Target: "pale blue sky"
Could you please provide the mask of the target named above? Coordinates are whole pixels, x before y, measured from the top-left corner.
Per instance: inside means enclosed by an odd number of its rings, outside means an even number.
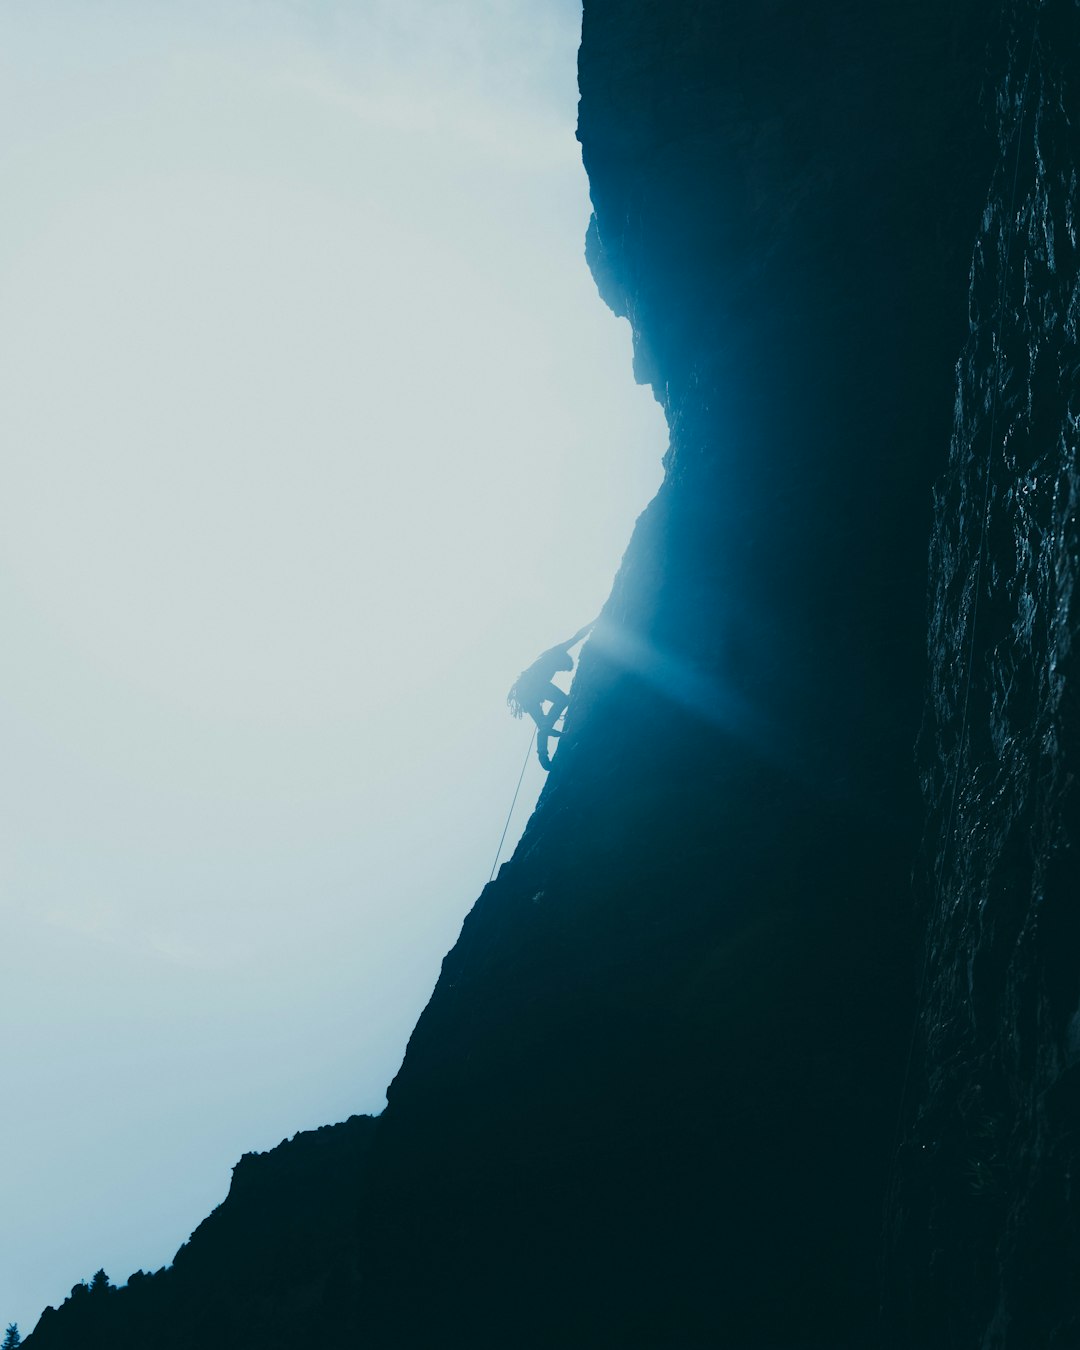
[[[631,382],[629,330],[603,308],[582,259],[588,192],[574,135],[579,4],[552,0],[196,0],[0,1],[0,165],[8,206],[0,218],[0,618],[0,895],[4,950],[0,1069],[0,1321],[24,1326],[102,1263],[114,1280],[161,1265],[224,1193],[238,1155],[357,1111],[376,1111],[463,916],[486,879],[529,737],[504,709],[505,691],[523,664],[593,616],[605,597],[635,518],[658,484],[665,427],[652,397]],[[527,809],[543,777],[534,764],[522,795]]]

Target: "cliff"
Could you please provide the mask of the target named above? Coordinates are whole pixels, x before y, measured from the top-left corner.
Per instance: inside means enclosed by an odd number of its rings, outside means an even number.
[[[1077,664],[1080,473],[1080,287],[1077,240],[1080,7],[1051,0],[1044,4],[1007,4],[990,50],[987,101],[997,160],[974,245],[968,292],[968,334],[957,365],[957,394],[948,467],[936,485],[931,551],[929,703],[918,756],[929,815],[919,889],[923,936],[918,1013],[905,1105],[905,1134],[890,1211],[888,1324],[897,1346],[1080,1347],[1080,1140],[1080,909]]]
[[[633,325],[636,374],[664,405],[671,432],[664,485],[639,520],[600,623],[583,653],[560,752],[522,843],[467,917],[378,1120],[349,1122],[240,1164],[229,1197],[166,1271],[125,1290],[77,1296],[38,1324],[30,1348],[255,1345],[686,1348],[865,1350],[884,1337],[906,1347],[1070,1345],[1071,1169],[1076,987],[1072,767],[1076,705],[1069,683],[1075,558],[1076,342],[1074,3],[831,3],[584,0],[579,132],[595,210],[585,247],[603,299]],[[927,542],[931,538],[931,703],[914,761],[926,692]],[[923,838],[929,878],[915,906],[910,877]]]

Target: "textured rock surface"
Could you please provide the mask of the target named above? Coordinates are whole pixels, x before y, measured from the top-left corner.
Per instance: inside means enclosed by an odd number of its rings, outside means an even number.
[[[906,1133],[892,1212],[890,1320],[900,1346],[1080,1347],[1080,908],[1077,657],[1080,550],[1080,270],[1078,264],[1080,141],[1080,9],[1070,0],[1008,5],[992,50],[988,88],[998,159],[974,251],[969,294],[970,331],[957,369],[957,400],[949,468],[937,487],[931,561],[930,702],[920,756],[930,816],[924,888],[928,931]]]
[[[1042,1326],[1020,1302],[1027,1266],[1068,1235],[1066,1037],[1076,1004],[1070,931],[1068,834],[1068,610],[1075,545],[1064,453],[1070,444],[1062,370],[1077,318],[1064,268],[1071,241],[1065,75],[1076,8],[1062,0],[990,13],[982,3],[585,0],[579,129],[595,207],[586,249],[603,297],[634,326],[636,372],[664,404],[672,433],[665,483],[638,523],[599,628],[585,649],[556,766],[520,846],[467,918],[378,1121],[335,1127],[316,1151],[299,1141],[239,1173],[225,1208],[197,1233],[172,1271],[98,1300],[91,1323],[82,1296],[42,1323],[31,1350],[80,1347],[333,1345],[864,1350],[878,1342],[882,1216],[899,1130],[905,1128],[889,1207],[888,1332],[902,1346],[977,1346],[988,1325]],[[910,870],[925,826],[912,753],[925,700],[926,542],[934,528],[934,713],[921,742],[941,883],[925,901],[933,937],[918,1004],[926,1034],[909,1057],[922,941],[912,920]],[[1032,144],[1034,102],[1016,96],[1023,29],[1037,11],[1060,55],[1032,67],[1044,93],[1043,152],[1017,180],[1033,201],[1021,232],[1009,227],[1016,144]],[[984,562],[979,559],[980,441],[998,444]],[[951,470],[947,464],[955,359],[965,340],[965,302],[974,305]],[[1016,320],[1007,347],[990,320],[1003,261]],[[1012,966],[1038,882],[1052,915]],[[981,584],[978,680],[964,677],[976,585]],[[974,1136],[978,1199],[948,1170]],[[1059,344],[1026,375],[1031,320]],[[1069,1316],[1061,1266],[1047,1281],[1061,1329]],[[989,769],[1026,755],[1011,798]],[[999,106],[979,98],[1008,64],[1012,83]],[[1024,687],[1043,710],[1031,725]],[[968,260],[980,238],[971,300]]]

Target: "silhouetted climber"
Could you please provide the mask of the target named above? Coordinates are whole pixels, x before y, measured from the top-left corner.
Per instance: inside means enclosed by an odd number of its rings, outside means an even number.
[[[569,640],[547,650],[519,675],[507,697],[507,702],[515,718],[527,713],[537,725],[537,754],[543,768],[549,771],[551,764],[548,749],[548,739],[561,734],[554,724],[560,719],[568,706],[569,694],[553,681],[557,672],[574,670],[574,660],[570,653],[571,649],[589,633],[594,625],[595,620],[582,628]],[[545,712],[544,704],[550,705]]]

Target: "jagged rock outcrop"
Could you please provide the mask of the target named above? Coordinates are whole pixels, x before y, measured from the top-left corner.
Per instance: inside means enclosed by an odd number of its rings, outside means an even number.
[[[46,1310],[26,1344],[40,1347],[78,1345],[81,1350],[113,1350],[117,1346],[162,1347],[198,1346],[269,1347],[296,1345],[297,1330],[315,1325],[334,1343],[348,1344],[349,1300],[355,1257],[356,1198],[360,1175],[368,1159],[377,1122],[358,1115],[342,1123],[299,1134],[264,1154],[244,1154],[234,1169],[228,1197],[198,1227],[167,1268],[152,1274],[137,1271],[123,1288],[76,1286],[60,1310]]]
[[[968,1220],[950,1230],[951,1196],[894,1149],[908,1121],[913,1142],[978,1075],[963,1037],[959,1087],[939,1075],[933,1042],[910,1055],[921,948],[909,878],[924,823],[912,752],[924,706],[926,541],[935,529],[935,719],[922,741],[931,803],[940,818],[949,744],[976,744],[973,714],[958,739],[955,696],[976,470],[959,448],[931,519],[931,486],[946,471],[956,356],[965,340],[972,240],[988,259],[1008,215],[981,217],[988,193],[1008,180],[1014,136],[993,128],[994,53],[1016,43],[1000,24],[1053,9],[1067,43],[1067,1],[989,11],[975,0],[732,4],[700,0],[584,0],[579,131],[595,209],[586,249],[604,299],[634,325],[635,371],[664,404],[672,433],[664,485],[639,520],[603,616],[583,654],[555,767],[519,848],[467,917],[378,1120],[335,1127],[318,1159],[300,1137],[273,1163],[243,1165],[225,1207],[194,1236],[173,1270],[108,1296],[92,1326],[74,1302],[41,1322],[30,1349],[226,1346],[506,1347],[863,1350],[879,1341],[883,1205],[893,1175],[888,1272],[891,1328],[911,1350],[931,1344],[946,1296],[915,1281],[919,1224],[932,1214],[941,1252],[960,1251]],[[997,562],[998,595],[1031,607],[1031,634],[1048,629],[1043,603],[1070,588],[1074,540],[1035,546],[1018,574]],[[929,901],[935,937],[925,991],[954,1019],[966,949]],[[998,1009],[992,1044],[1052,1054],[1018,991]],[[974,400],[1012,367],[976,319],[962,377]],[[1065,1130],[1063,1105],[1014,1113],[1016,1167]],[[1047,717],[1058,727],[1067,699],[1067,615],[1055,643]],[[1044,167],[1057,263],[1065,258],[1064,182]],[[1037,308],[1052,278],[1034,253],[1024,305]],[[1072,996],[1065,974],[1044,1024],[1058,1032]],[[254,1246],[227,1282],[216,1251]],[[1016,1209],[1005,1222],[1027,1261],[1035,1253]],[[1015,490],[991,536],[1031,509]],[[1065,531],[1064,496],[1048,493],[1044,520]],[[1065,104],[1039,125],[1072,143]],[[998,700],[993,735],[1007,738],[1014,705]],[[975,1307],[952,1345],[977,1347]],[[989,944],[987,991],[1007,964]],[[1038,364],[1032,407],[1054,383]],[[1009,1041],[1012,1016],[1027,1018],[1024,1041]],[[1060,298],[1058,328],[1077,321]]]

